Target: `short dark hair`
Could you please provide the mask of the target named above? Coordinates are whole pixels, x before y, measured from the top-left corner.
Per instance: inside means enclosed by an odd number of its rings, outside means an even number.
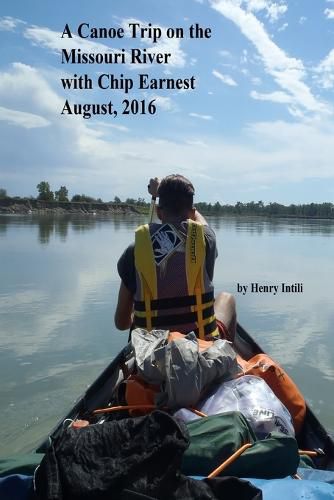
[[[182,215],[184,212],[193,208],[193,199],[195,191],[192,183],[188,179],[181,175],[177,174],[172,174],[162,179],[158,188],[159,206],[160,208],[173,215]]]

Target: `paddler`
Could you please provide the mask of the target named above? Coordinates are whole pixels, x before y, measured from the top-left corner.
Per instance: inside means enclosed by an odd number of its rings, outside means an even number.
[[[153,201],[158,197],[157,216],[161,223],[151,223],[138,227],[135,234],[135,242],[125,249],[118,262],[118,270],[121,280],[115,318],[115,326],[121,330],[138,327],[150,330],[155,329],[164,329],[186,333],[194,331],[198,337],[207,340],[225,338],[233,341],[236,329],[236,312],[234,296],[223,292],[214,300],[213,274],[217,254],[215,233],[204,218],[193,205],[194,187],[190,181],[181,175],[169,175],[160,181],[156,178],[149,180],[148,189]]]

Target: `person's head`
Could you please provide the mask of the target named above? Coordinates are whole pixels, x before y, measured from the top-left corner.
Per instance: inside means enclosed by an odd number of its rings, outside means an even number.
[[[160,219],[171,218],[191,218],[194,210],[193,207],[194,187],[190,181],[182,175],[177,174],[173,174],[163,178],[159,185],[158,192],[159,201],[158,210],[158,215]]]

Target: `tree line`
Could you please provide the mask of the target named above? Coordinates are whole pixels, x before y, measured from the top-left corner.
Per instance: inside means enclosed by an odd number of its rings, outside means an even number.
[[[150,204],[145,201],[145,199],[140,197],[136,199],[132,198],[126,198],[123,203],[117,195],[113,200],[106,202],[100,198],[95,198],[85,194],[74,194],[70,199],[68,190],[66,186],[60,186],[59,190],[52,191],[49,182],[45,181],[41,181],[36,187],[38,194],[35,198],[30,196],[30,199],[36,199],[41,201],[54,202],[75,202],[98,203],[114,203],[118,204],[122,203],[129,205],[134,205],[140,207],[149,207]],[[6,189],[0,187],[0,199],[10,198],[7,193]],[[21,199],[17,196],[12,199]]]
[[[98,202],[103,203],[103,200],[100,198],[96,199],[93,197],[83,194],[74,194],[70,200],[68,190],[66,186],[60,186],[59,190],[51,191],[50,184],[46,181],[41,181],[36,187],[38,194],[35,198],[30,196],[30,199],[36,199],[41,201],[54,202]],[[3,188],[0,188],[0,199],[9,198],[7,194],[7,190]],[[17,196],[12,199],[21,199]]]
[[[297,204],[283,205],[275,202],[266,204],[262,200],[255,202],[254,201],[243,203],[238,201],[235,205],[225,204],[220,204],[218,201],[214,204],[203,202],[196,203],[196,208],[205,215],[249,215],[275,217],[292,217],[325,218],[334,218],[334,204],[329,202],[321,203]],[[105,203],[101,198],[96,198],[83,194],[74,194],[70,200],[67,186],[62,186],[56,191],[51,191],[50,184],[46,181],[42,181],[36,186],[38,193],[36,199],[51,202],[75,202],[98,203]],[[150,203],[143,198],[126,198],[123,202],[119,196],[115,196],[113,200],[106,203],[113,203],[119,204],[122,203],[138,207],[143,210],[149,209]],[[8,198],[6,189],[0,187],[0,199]]]
[[[208,215],[260,215],[272,217],[305,217],[334,218],[334,204],[329,202],[321,203],[295,204],[285,205],[273,202],[266,204],[261,201],[256,202],[252,201],[247,203],[237,202],[235,205],[221,204],[218,201],[214,204],[204,202],[196,203],[196,206],[201,213]]]

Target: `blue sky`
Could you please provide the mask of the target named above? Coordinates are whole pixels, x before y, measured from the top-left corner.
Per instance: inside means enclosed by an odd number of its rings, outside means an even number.
[[[49,181],[53,190],[65,184],[71,194],[84,193],[111,201],[115,197],[147,197],[146,187],[149,176],[161,177],[170,173],[182,173],[194,182],[197,200],[226,203],[255,200],[295,203],[334,201],[334,120],[334,0],[208,0],[152,1],[106,0],[71,2],[57,2],[2,0],[0,11],[0,185],[11,195],[36,195],[36,184],[42,180]],[[61,49],[81,48],[82,52],[108,52],[138,48],[153,52],[172,53],[167,65],[75,65],[61,64]],[[148,73],[151,78],[196,78],[195,90],[133,90],[128,97],[121,91],[99,89],[95,83],[100,73],[123,75],[137,82],[138,73]],[[66,98],[71,103],[113,103],[119,116],[95,116],[88,120],[78,116],[60,116]],[[89,23],[91,27],[124,27],[126,36],[119,40],[83,38],[76,36],[79,23]],[[128,116],[121,113],[123,98],[156,100],[157,111],[154,116]],[[157,44],[148,39],[132,39],[127,30],[130,22],[160,27],[163,35]],[[95,84],[92,90],[64,90],[60,79],[75,74],[89,74]],[[212,30],[211,39],[189,39],[188,29],[194,22]],[[166,39],[165,32],[167,27],[183,27],[185,35],[184,39]],[[60,38],[66,22],[71,27],[73,39]]]

